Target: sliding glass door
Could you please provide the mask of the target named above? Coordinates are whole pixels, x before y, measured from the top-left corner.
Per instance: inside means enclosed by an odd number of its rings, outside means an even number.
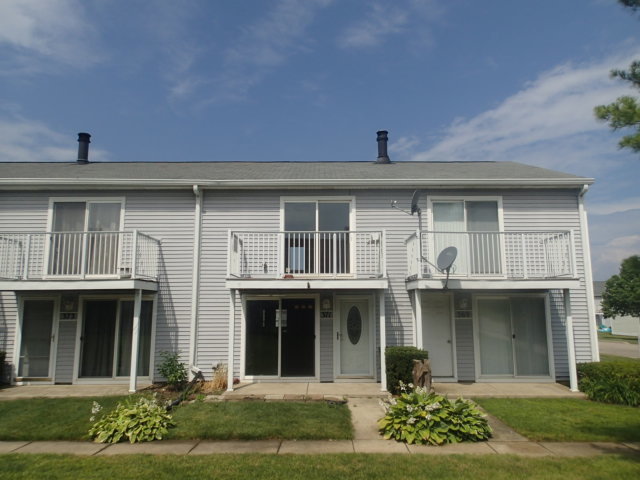
[[[549,358],[549,349],[547,337],[546,307],[544,297],[478,298],[476,303],[480,370],[480,376],[493,377],[509,376],[518,377],[546,377],[550,375]]]
[[[54,275],[75,276],[80,275],[118,275],[118,266],[120,242],[120,224],[122,203],[118,202],[99,201],[81,202],[61,202],[53,202],[53,219],[49,250],[48,269],[48,275]]]
[[[81,359],[79,376],[85,378],[104,378],[127,377],[130,373],[134,301],[130,300],[104,299],[106,300],[85,300],[83,310],[83,330],[81,338]],[[141,307],[138,352],[138,363],[137,372],[139,376],[148,376],[150,369],[151,337],[152,325],[152,311],[153,301],[143,299]]]
[[[286,274],[343,274],[350,273],[351,267],[350,236],[349,238],[351,204],[347,201],[286,201],[284,205],[284,228],[285,232],[284,253],[284,270]]]
[[[54,340],[53,334],[55,301],[51,299],[28,299],[23,301],[20,351],[17,376],[32,378],[50,378],[52,344]]]
[[[437,259],[438,254],[447,247],[456,247],[458,254],[454,266],[454,274],[489,275],[496,275],[502,273],[501,240],[499,230],[498,201],[472,200],[459,200],[443,201],[437,200],[432,203],[434,238],[434,247],[433,258]]]
[[[315,377],[315,299],[297,298],[295,299],[265,299],[247,300],[245,311],[246,322],[245,359],[245,375],[250,376],[295,377]]]

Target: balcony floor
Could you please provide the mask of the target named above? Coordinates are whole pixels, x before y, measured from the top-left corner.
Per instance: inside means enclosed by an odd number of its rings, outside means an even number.
[[[454,278],[450,278],[447,287],[451,290],[528,290],[575,289],[580,288],[580,280],[572,278],[527,279],[492,278],[494,279],[481,278],[475,279],[466,278],[464,279]],[[428,279],[414,279],[407,281],[406,286],[408,290],[425,289],[432,289],[439,290],[443,288],[445,284],[445,278],[430,278]]]
[[[228,278],[226,281],[226,287],[230,289],[262,289],[285,290],[304,290],[313,289],[317,290],[362,289],[384,289],[388,288],[388,278],[349,278],[345,277],[339,278],[309,278],[276,278]]]
[[[158,282],[147,280],[121,279],[57,279],[50,279],[48,280],[8,280],[0,281],[0,291],[60,291],[105,290],[135,290],[139,289],[154,292],[158,290]]]

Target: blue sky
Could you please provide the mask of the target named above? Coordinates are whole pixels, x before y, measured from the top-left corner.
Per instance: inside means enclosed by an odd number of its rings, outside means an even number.
[[[91,159],[109,161],[169,161],[264,160],[269,161],[374,160],[376,129],[389,129],[391,160],[512,160],[592,177],[598,181],[587,194],[595,279],[604,279],[616,272],[621,258],[640,252],[640,155],[617,150],[618,136],[593,118],[592,108],[629,92],[628,86],[607,76],[612,67],[624,68],[640,54],[640,14],[635,15],[612,0],[454,1],[420,0],[263,0],[259,1],[167,0],[1,0],[0,5],[0,159],[4,161],[69,161],[75,157],[77,131],[93,133]]]

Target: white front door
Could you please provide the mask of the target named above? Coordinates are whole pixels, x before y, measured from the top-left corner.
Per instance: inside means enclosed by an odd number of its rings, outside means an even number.
[[[428,351],[433,377],[454,377],[453,350],[452,320],[451,309],[451,295],[438,292],[436,293],[422,293],[422,301],[423,341],[423,348]]]
[[[366,298],[352,299],[346,298],[339,300],[339,318],[337,319],[335,340],[337,356],[337,376],[345,378],[366,377],[373,377],[373,337],[370,301]]]

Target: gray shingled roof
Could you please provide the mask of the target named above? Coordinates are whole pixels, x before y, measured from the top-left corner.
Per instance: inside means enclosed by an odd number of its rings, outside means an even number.
[[[0,184],[58,184],[62,182],[119,183],[184,184],[191,183],[231,184],[262,182],[274,185],[279,183],[324,184],[334,181],[339,184],[370,182],[375,185],[388,181],[396,185],[402,182],[415,185],[441,183],[450,184],[460,181],[465,184],[493,181],[511,184],[523,183],[528,184],[543,183],[574,185],[592,183],[591,179],[513,162],[395,162],[391,164],[376,164],[372,162],[122,162],[110,162],[81,164],[71,163],[0,163]]]

